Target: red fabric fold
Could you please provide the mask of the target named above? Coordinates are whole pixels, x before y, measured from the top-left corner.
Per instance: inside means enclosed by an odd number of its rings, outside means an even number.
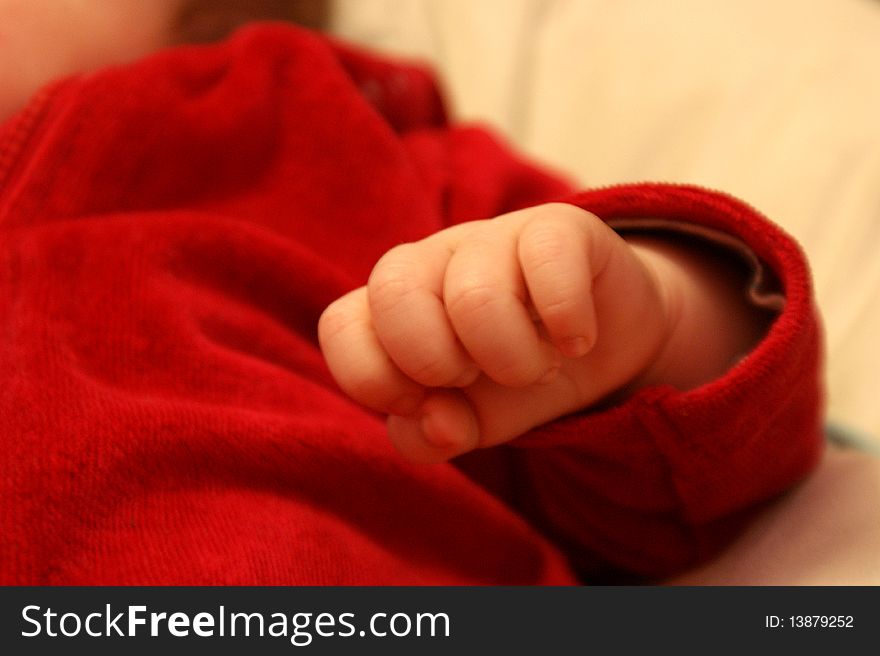
[[[437,87],[423,69],[379,59],[290,26],[255,26],[216,46],[184,48],[59,84],[0,129],[0,578],[3,584],[356,584],[444,583],[563,584],[611,570],[657,576],[691,564],[722,543],[738,517],[802,477],[815,462],[819,448],[818,333],[804,260],[788,238],[751,210],[729,198],[699,189],[636,184],[567,198],[603,217],[647,215],[697,222],[735,234],[754,249],[783,282],[788,303],[763,343],[725,377],[693,393],[649,389],[614,409],[562,419],[497,450],[491,475],[466,477],[457,466],[415,467],[401,462],[388,445],[381,420],[347,399],[333,384],[317,348],[314,325],[325,304],[364,281],[377,257],[398,242],[418,239],[456,221],[483,218],[570,194],[568,183],[519,159],[483,129],[448,126]]]

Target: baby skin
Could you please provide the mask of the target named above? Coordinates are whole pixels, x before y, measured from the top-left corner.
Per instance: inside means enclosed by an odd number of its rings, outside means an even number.
[[[319,340],[329,368],[342,389],[360,404],[388,415],[387,428],[392,443],[402,456],[413,462],[437,463],[476,449],[498,445],[554,419],[661,383],[688,390],[716,378],[756,344],[766,329],[767,316],[746,302],[744,272],[711,248],[698,248],[691,242],[663,236],[633,235],[624,239],[595,216],[570,204],[551,203],[484,220],[455,225],[419,241],[395,246],[377,262],[366,285],[343,296],[326,309],[318,323]]]

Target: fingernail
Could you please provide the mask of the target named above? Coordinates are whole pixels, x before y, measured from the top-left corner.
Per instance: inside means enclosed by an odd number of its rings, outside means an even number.
[[[587,338],[578,336],[562,340],[559,346],[560,351],[568,358],[577,358],[586,354],[590,349],[590,343]]]

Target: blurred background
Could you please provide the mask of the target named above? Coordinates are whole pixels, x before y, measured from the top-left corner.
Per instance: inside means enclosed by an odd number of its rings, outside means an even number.
[[[522,150],[567,174],[585,186],[644,180],[692,183],[727,191],[748,202],[793,234],[808,253],[826,329],[830,418],[869,434],[880,444],[880,358],[880,2],[873,0],[524,0],[335,0],[330,15],[330,30],[347,39],[387,52],[430,61],[441,75],[456,119],[489,123]]]

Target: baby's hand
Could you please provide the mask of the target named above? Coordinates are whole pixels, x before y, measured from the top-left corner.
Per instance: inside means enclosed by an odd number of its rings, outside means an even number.
[[[651,260],[588,212],[566,204],[549,204],[486,220],[454,226],[420,241],[394,247],[378,261],[366,285],[331,303],[319,321],[319,339],[330,369],[343,390],[364,405],[389,415],[388,430],[393,444],[408,459],[424,462],[442,461],[475,448],[500,444],[554,418],[586,407],[638,380],[658,357],[671,326],[667,295]]]

